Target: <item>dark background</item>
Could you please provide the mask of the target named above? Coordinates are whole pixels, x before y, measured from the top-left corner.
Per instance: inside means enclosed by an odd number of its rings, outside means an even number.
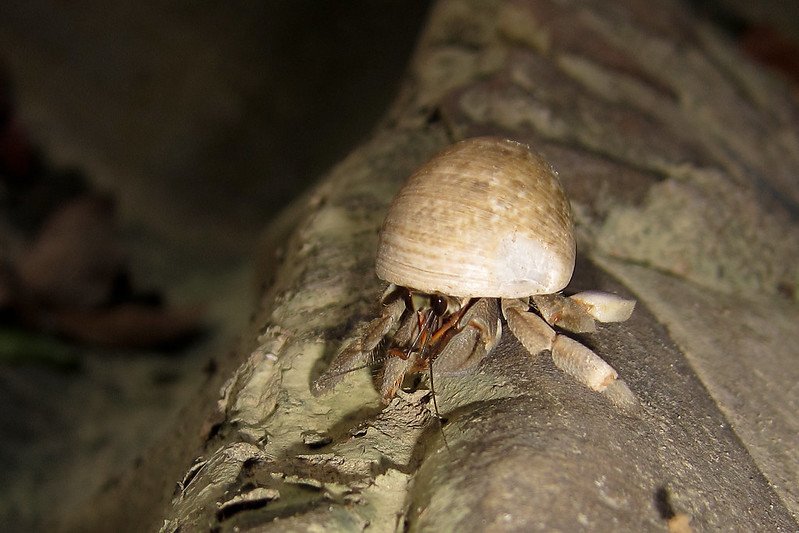
[[[245,325],[259,293],[252,271],[253,254],[261,232],[277,213],[371,131],[395,95],[430,2],[407,0],[164,2],[13,0],[0,2],[0,70],[9,83],[14,117],[59,181],[58,171],[72,166],[95,189],[114,197],[120,237],[135,286],[160,292],[172,306],[203,305],[206,333],[179,351],[112,349],[57,340],[58,360],[30,355],[25,346],[17,356],[0,360],[0,520],[4,530],[24,530],[66,514],[89,501],[111,472],[123,469],[152,442],[156,442],[195,391],[210,358],[224,357]],[[36,332],[27,332],[23,346],[29,345]],[[10,344],[9,337],[0,333],[0,343]]]

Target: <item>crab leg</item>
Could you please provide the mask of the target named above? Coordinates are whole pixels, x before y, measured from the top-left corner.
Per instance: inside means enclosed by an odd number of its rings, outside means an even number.
[[[629,410],[636,408],[639,404],[638,400],[623,380],[618,378],[617,372],[597,354],[582,344],[563,335],[557,335],[552,347],[552,356],[556,366],[582,383],[606,396],[618,407]]]
[[[431,339],[431,343],[435,343],[439,342],[444,335],[449,332],[452,328],[457,326],[461,318],[470,308],[465,306],[457,312],[452,315],[441,327],[436,330]]]
[[[622,407],[631,407],[639,403],[624,381],[618,378],[618,373],[595,352],[578,342],[564,335],[557,334],[544,320],[533,313],[527,311],[527,304],[522,300],[502,300],[503,313],[510,329],[530,354],[535,355],[546,350],[551,351],[553,361],[558,368],[595,391],[603,393],[616,405]],[[540,298],[535,304],[539,307]],[[568,298],[559,297],[564,301]]]
[[[596,391],[602,392],[614,381],[618,378],[617,372],[594,352],[580,343],[564,335],[557,335],[551,346],[552,358],[556,366],[582,383]]]
[[[601,322],[622,322],[628,320],[631,316],[636,304],[635,300],[631,300],[623,298],[614,294],[600,291],[591,290],[578,293],[568,297],[579,304],[592,316]]]
[[[434,358],[435,372],[444,373],[462,370],[476,365],[496,346],[501,335],[501,327],[496,300],[483,298],[478,300],[472,305],[459,318],[458,323],[448,330],[458,330],[451,338],[443,337],[444,347]]]
[[[551,350],[553,360],[556,366],[582,383],[596,391],[602,392],[618,376],[615,370],[591,350],[579,343],[563,335],[559,335],[539,316],[528,311],[523,300],[503,300],[503,310],[509,328],[529,353],[535,355],[546,350]],[[569,299],[563,298],[557,300],[534,297],[539,308],[545,307],[548,319],[557,324],[558,313],[552,311],[560,301]],[[541,305],[553,301],[553,305]]]
[[[556,333],[541,317],[528,311],[528,304],[526,300],[512,299],[502,299],[502,311],[510,330],[530,354],[535,355],[543,351],[551,349]]]
[[[400,320],[405,309],[405,304],[402,299],[398,299],[385,306],[381,316],[371,321],[335,356],[327,370],[314,382],[311,389],[313,394],[318,395],[335,387],[344,377],[349,372],[367,366],[370,362],[375,350],[391,330]]]
[[[384,362],[382,379],[380,379],[380,395],[384,404],[388,404],[401,386],[406,374],[410,373],[416,368],[420,361],[420,357],[419,352],[408,352],[408,356],[404,358],[396,357],[390,357]]]

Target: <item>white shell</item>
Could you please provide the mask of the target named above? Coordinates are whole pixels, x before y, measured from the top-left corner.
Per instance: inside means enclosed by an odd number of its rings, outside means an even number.
[[[569,202],[553,169],[543,158],[521,143],[489,137],[464,140],[442,151],[415,172],[395,196],[381,230],[377,254],[376,273],[381,279],[420,291],[465,297],[489,297],[514,298],[558,292],[569,282],[574,268],[575,247]]]

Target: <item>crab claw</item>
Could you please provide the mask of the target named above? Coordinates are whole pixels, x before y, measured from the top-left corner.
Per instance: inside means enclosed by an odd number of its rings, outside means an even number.
[[[536,295],[532,296],[532,300],[544,319],[548,324],[562,328],[575,333],[584,333],[597,331],[594,316],[590,314],[584,306],[576,301],[558,294],[551,294],[549,295]]]
[[[477,302],[460,318],[456,327],[458,331],[446,344],[434,360],[433,369],[436,373],[447,373],[466,369],[477,365],[496,345],[499,341],[502,330],[498,312],[498,305],[492,300],[482,299]]]

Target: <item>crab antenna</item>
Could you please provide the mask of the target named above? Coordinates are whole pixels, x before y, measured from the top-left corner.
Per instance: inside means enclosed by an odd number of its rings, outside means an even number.
[[[432,360],[428,366],[429,372],[430,387],[435,416],[436,416],[438,422],[439,428],[445,447],[450,454],[451,452],[445,433],[443,429],[443,419],[439,412],[434,385],[433,378],[433,373],[432,364],[433,364]]]
[[[429,361],[428,366],[431,393],[435,416],[438,421],[440,431],[445,447],[450,454],[451,452],[443,428],[442,418],[438,408],[433,378],[432,360]],[[420,334],[422,329],[430,330],[436,317],[434,312],[431,310],[424,323],[423,328],[420,328]],[[422,344],[420,347],[420,359],[423,359],[429,336],[425,336],[422,340]]]
[[[432,325],[433,318],[435,318],[432,309],[425,317],[423,320],[418,320],[418,326],[419,330],[409,347],[405,355],[409,356],[413,352],[418,343],[419,345],[420,339],[422,344],[419,349],[420,357],[422,356],[427,342],[427,336],[424,336],[424,333],[429,330]],[[419,311],[420,315],[423,312]]]

